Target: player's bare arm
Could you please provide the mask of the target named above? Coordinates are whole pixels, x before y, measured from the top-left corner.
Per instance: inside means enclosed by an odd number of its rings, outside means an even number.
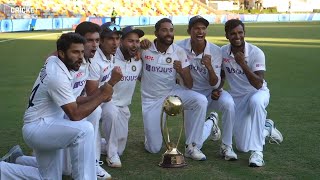
[[[181,77],[183,80],[185,86],[190,89],[193,87],[193,79],[192,79],[189,67],[182,68],[182,66],[181,61],[175,60],[173,64],[173,67]]]
[[[201,61],[203,65],[207,68],[209,76],[209,83],[211,86],[215,86],[218,82],[219,79],[218,78],[215,73],[214,68],[213,70],[211,59],[211,55],[206,54],[202,57],[202,60]]]
[[[225,82],[225,72],[222,70],[221,69],[220,75],[221,79],[220,84],[218,88],[213,90],[211,94],[211,98],[214,100],[218,100],[220,97],[222,90],[223,87]]]
[[[240,65],[248,79],[250,84],[257,89],[260,89],[262,87],[263,83],[264,75],[264,71],[260,71],[252,72],[248,66],[245,61],[245,58],[244,53],[239,51],[235,54],[235,58],[236,62]]]
[[[99,86],[99,81],[95,80],[87,80],[86,83],[85,89],[88,96],[92,96],[98,88]]]
[[[90,96],[87,97],[87,102],[83,103],[84,104],[79,104],[75,102],[74,102],[61,106],[64,111],[70,119],[70,120],[74,121],[78,121],[90,115],[94,109],[98,106],[104,101],[111,98],[113,93],[113,90],[112,86],[107,83],[102,86],[99,89],[94,95]]]

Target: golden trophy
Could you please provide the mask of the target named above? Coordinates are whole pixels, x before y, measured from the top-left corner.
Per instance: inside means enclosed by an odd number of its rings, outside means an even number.
[[[167,97],[164,101],[162,108],[161,116],[161,120],[160,124],[161,128],[162,136],[167,149],[165,153],[162,156],[162,160],[159,164],[159,166],[166,168],[171,168],[182,167],[187,165],[185,161],[184,156],[181,152],[179,152],[177,148],[179,143],[184,125],[184,119],[182,101],[179,96],[173,95],[172,95]],[[175,116],[181,113],[182,113],[183,119],[179,134],[179,136],[176,144],[171,141],[170,138],[168,129],[167,124],[168,116]],[[164,113],[166,113],[166,122],[163,117]]]

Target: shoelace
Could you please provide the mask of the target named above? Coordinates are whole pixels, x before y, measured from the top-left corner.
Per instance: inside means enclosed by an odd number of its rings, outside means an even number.
[[[259,158],[259,160],[263,159],[263,158],[261,155],[255,152],[251,154],[250,159],[252,158],[256,158],[254,159]],[[263,160],[261,161],[264,162]]]
[[[280,145],[280,144],[273,136],[272,138],[272,134],[273,128],[276,128],[274,127],[272,128],[271,129],[270,134],[269,138],[270,138],[269,140],[269,144],[276,144]]]
[[[104,162],[102,161],[97,161],[97,165],[101,165],[100,166],[104,164]]]

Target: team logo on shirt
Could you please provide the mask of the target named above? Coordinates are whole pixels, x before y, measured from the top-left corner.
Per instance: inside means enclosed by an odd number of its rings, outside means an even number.
[[[172,58],[171,57],[167,57],[166,60],[167,63],[171,63],[172,62]]]
[[[135,65],[132,66],[132,71],[134,71],[134,73],[137,69]]]

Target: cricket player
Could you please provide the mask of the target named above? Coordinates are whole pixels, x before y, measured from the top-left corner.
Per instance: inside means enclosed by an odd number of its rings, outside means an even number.
[[[233,130],[237,149],[240,151],[246,152],[250,151],[251,155],[249,159],[249,166],[254,167],[259,167],[264,166],[263,153],[263,147],[265,143],[264,129],[266,124],[272,125],[269,128],[269,136],[274,136],[280,143],[283,139],[281,133],[270,122],[272,120],[266,120],[267,113],[266,109],[270,98],[270,93],[264,78],[264,73],[266,70],[265,56],[262,50],[244,40],[245,36],[245,26],[240,20],[232,19],[225,22],[225,37],[229,40],[229,44],[225,45],[221,48],[223,61],[222,64],[223,71],[222,72],[225,76],[230,87],[230,94],[234,100],[236,117]]]
[[[109,22],[102,25],[101,26],[102,31],[100,33],[100,44],[98,49],[92,60],[89,70],[89,75],[88,80],[86,84],[86,94],[90,95],[94,94],[96,90],[106,82],[113,86],[122,79],[122,75],[120,67],[115,67],[114,65],[115,59],[114,55],[120,43],[120,37],[122,33],[119,26]]]
[[[236,160],[237,156],[233,150],[232,145],[233,128],[235,116],[235,106],[231,95],[220,87],[220,77],[222,58],[220,47],[207,41],[206,38],[207,29],[209,22],[198,14],[190,19],[187,32],[191,37],[176,43],[185,50],[190,64],[190,70],[193,80],[193,87],[191,89],[207,97],[208,103],[208,110],[222,111],[222,125],[223,129],[222,134],[222,142],[220,150],[220,154],[227,160]],[[220,136],[220,130],[218,126],[217,117],[218,119],[217,113],[212,112],[205,123],[202,140],[205,141],[212,132],[213,140],[219,140]],[[185,116],[188,122],[193,120],[192,111],[186,111]],[[210,98],[213,91],[219,94],[219,99],[214,99]]]
[[[144,36],[144,32],[140,29],[136,29],[132,26],[128,26],[122,29],[122,34],[120,42],[120,46],[117,50],[115,56],[115,64],[113,65],[120,67],[123,75],[122,79],[114,86],[114,93],[111,101],[103,104],[102,107],[103,111],[102,116],[102,121],[103,137],[105,137],[106,144],[104,148],[101,149],[106,149],[107,155],[106,161],[110,167],[118,168],[122,166],[121,161],[119,156],[122,155],[126,145],[128,133],[128,125],[130,117],[130,111],[128,106],[131,104],[132,97],[135,89],[136,83],[140,74],[142,67],[142,63],[141,59],[136,59],[136,55],[140,52],[140,38]]]
[[[96,51],[99,44],[100,35],[99,34],[101,30],[100,26],[92,22],[84,21],[78,25],[75,31],[86,39],[84,54],[84,58],[82,63],[78,71],[72,71],[70,72],[73,77],[72,81],[72,85],[74,96],[77,97],[77,102],[81,102],[84,98],[82,97],[84,88],[89,74],[89,66],[93,57]],[[99,128],[99,123],[101,116],[101,109],[99,106],[85,119],[93,124],[94,128],[94,137],[99,140],[95,142],[96,158],[96,170],[98,179],[106,179],[111,178],[111,175],[106,172],[100,165],[99,158],[100,160],[100,144],[100,136],[98,136]],[[14,153],[21,154],[21,157],[17,157],[15,161],[10,161],[10,162],[23,165],[38,167],[38,164],[35,158],[28,156],[24,156],[20,147],[16,146],[11,149],[7,155],[9,157]],[[72,175],[71,159],[70,155],[69,148],[65,148],[63,155],[63,175]],[[57,51],[53,55],[47,59],[46,62],[52,59],[55,59],[55,56],[57,56]]]
[[[206,97],[194,91],[190,90],[193,85],[193,81],[190,72],[188,60],[184,50],[173,42],[174,38],[174,32],[173,25],[170,19],[164,18],[155,23],[155,36],[157,37],[152,44],[150,48],[142,51],[143,68],[142,72],[141,85],[142,107],[145,137],[145,149],[152,153],[156,153],[160,151],[162,146],[162,137],[160,125],[160,116],[163,102],[166,97],[170,95],[178,95],[182,100],[184,109],[188,110],[192,110],[192,121],[186,123],[186,127],[185,131],[186,135],[186,141],[185,156],[197,160],[206,160],[206,157],[197,146],[202,144],[202,132],[205,119],[207,104],[208,102]],[[182,87],[176,83],[177,76],[183,82],[186,88]]]
[[[70,148],[71,160],[73,171],[72,175],[74,179],[97,179],[96,175],[94,143],[94,132],[92,124],[86,121],[81,120],[89,115],[102,102],[111,98],[113,91],[111,85],[107,84],[103,85],[97,93],[90,97],[85,98],[83,102],[77,102],[72,89],[72,76],[69,71],[78,71],[83,61],[85,39],[77,33],[67,33],[61,35],[57,42],[58,57],[47,62],[41,70],[35,83],[29,100],[29,104],[24,116],[23,136],[25,141],[35,152],[39,168],[9,163],[2,161],[0,164],[1,178],[6,179],[62,179],[61,154],[63,149],[68,147]],[[64,118],[65,113],[69,119]]]

